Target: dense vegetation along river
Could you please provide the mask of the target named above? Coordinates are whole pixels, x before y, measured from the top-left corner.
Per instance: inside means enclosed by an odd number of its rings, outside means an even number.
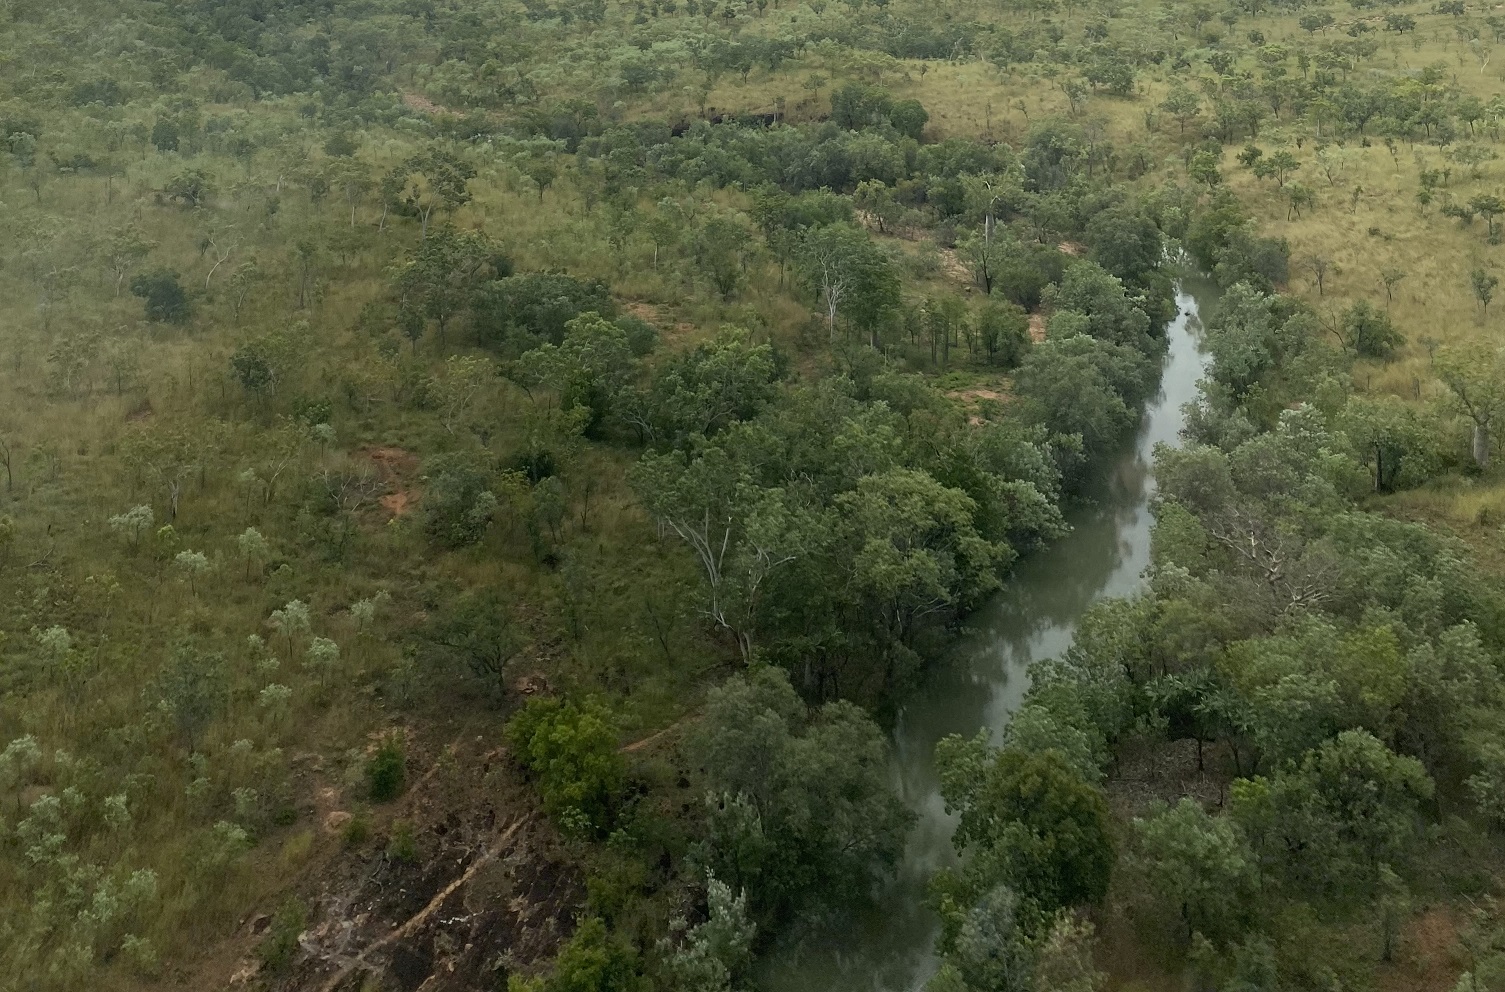
[[[1097,600],[1128,595],[1138,587],[1150,555],[1153,448],[1160,443],[1177,444],[1184,421],[1183,406],[1194,399],[1208,360],[1197,337],[1199,302],[1209,303],[1215,287],[1191,280],[1177,288],[1178,315],[1170,324],[1160,392],[1148,405],[1138,435],[1110,469],[1094,502],[1067,515],[1073,530],[1067,537],[1021,564],[999,594],[970,619],[971,634],[960,644],[953,663],[943,667],[904,707],[894,733],[895,766],[904,798],[919,815],[896,880],[869,911],[835,931],[773,953],[765,965],[761,985],[770,992],[906,992],[920,988],[937,967],[932,950],[938,922],[926,906],[926,884],[935,869],[955,861],[951,841],[955,821],[945,813],[933,759],[934,744],[948,733],[972,735],[983,726],[998,734],[1018,706],[1028,685],[1027,668],[1035,661],[1059,655],[1070,646],[1078,618]]]

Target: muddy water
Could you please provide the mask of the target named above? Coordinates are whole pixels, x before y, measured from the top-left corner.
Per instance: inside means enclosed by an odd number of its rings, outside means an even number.
[[[942,806],[933,756],[934,744],[946,734],[974,735],[980,727],[997,732],[1007,724],[1028,686],[1028,667],[1035,661],[1059,655],[1071,644],[1077,620],[1095,601],[1133,593],[1149,560],[1154,482],[1150,467],[1155,444],[1177,444],[1184,421],[1182,406],[1194,399],[1208,359],[1199,344],[1198,299],[1209,304],[1214,287],[1189,281],[1177,289],[1178,316],[1167,326],[1168,348],[1159,395],[1148,403],[1139,433],[1110,468],[1093,503],[1070,514],[1071,534],[1019,566],[1002,591],[968,621],[971,629],[951,660],[904,706],[894,732],[894,775],[918,819],[897,875],[870,910],[838,927],[777,950],[766,959],[758,983],[768,992],[908,992],[921,988],[937,966],[932,951],[938,921],[925,906],[926,883],[934,870],[955,861],[950,839],[955,825]]]

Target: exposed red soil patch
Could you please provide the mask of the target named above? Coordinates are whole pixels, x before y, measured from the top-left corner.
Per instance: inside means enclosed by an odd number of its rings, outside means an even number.
[[[438,104],[419,94],[404,91],[401,95],[404,104],[412,109],[425,113],[437,115],[454,115],[455,111]]]
[[[1380,966],[1376,973],[1376,987],[1379,992],[1450,992],[1461,976],[1459,932],[1465,921],[1453,907],[1437,906],[1428,909],[1408,921],[1402,929],[1399,948],[1392,963]]]
[[[366,448],[362,453],[374,463],[384,479],[393,480],[401,476],[411,475],[417,470],[419,462],[418,457],[413,453],[401,448],[389,446]]]
[[[422,498],[417,489],[410,486],[409,481],[418,470],[419,460],[415,454],[399,447],[384,446],[364,449],[362,453],[373,463],[381,479],[392,491],[381,497],[378,502],[394,518],[406,514]]]
[[[658,305],[641,301],[622,301],[621,306],[624,311],[656,327],[667,341],[682,341],[695,333],[696,329],[694,324],[675,320],[664,312],[663,308]]]
[[[1069,241],[1063,241],[1058,246],[1060,251],[1065,254],[1075,257],[1079,257],[1085,254],[1087,247],[1080,243]]]
[[[415,493],[408,491],[399,491],[382,496],[379,500],[380,505],[390,514],[394,517],[399,517],[409,512],[414,504],[418,501],[418,497]]]

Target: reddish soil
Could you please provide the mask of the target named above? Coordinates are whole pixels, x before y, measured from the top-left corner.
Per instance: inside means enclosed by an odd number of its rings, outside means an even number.
[[[1046,319],[1044,315],[1036,313],[1029,316],[1028,332],[1032,341],[1037,344],[1043,342],[1046,338]]]
[[[418,94],[404,91],[401,95],[404,104],[413,109],[425,113],[437,115],[453,115],[455,111],[438,104]]]
[[[1401,934],[1399,947],[1393,963],[1379,967],[1376,974],[1376,989],[1380,992],[1448,992],[1454,988],[1463,971],[1460,961],[1459,929],[1465,921],[1455,909],[1445,906],[1436,906],[1428,909],[1408,921]]]
[[[641,301],[622,301],[621,306],[624,311],[655,326],[666,341],[674,342],[687,340],[697,330],[693,324],[675,320],[664,313],[663,308],[658,305]]]
[[[394,518],[406,514],[421,499],[421,493],[409,483],[418,471],[419,461],[416,455],[404,449],[388,446],[363,449],[362,453],[373,463],[381,479],[392,491],[379,498],[380,505]]]

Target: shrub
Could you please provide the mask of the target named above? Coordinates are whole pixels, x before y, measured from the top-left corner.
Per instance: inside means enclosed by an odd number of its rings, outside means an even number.
[[[366,765],[366,772],[370,796],[374,802],[385,802],[395,798],[403,791],[405,783],[405,757],[400,736],[394,732],[383,739]]]
[[[506,725],[506,739],[519,763],[534,776],[546,810],[568,832],[600,835],[608,828],[625,783],[625,763],[617,750],[617,734],[610,710],[600,700],[588,699],[579,704],[553,698],[534,698]]]
[[[138,275],[131,281],[130,288],[132,294],[145,300],[145,315],[149,320],[160,323],[185,324],[191,316],[191,305],[179,281],[179,273],[169,270],[160,270],[155,272]]]
[[[298,939],[307,924],[307,911],[302,902],[294,897],[289,897],[278,909],[274,915],[267,933],[257,948],[257,954],[266,970],[275,973],[282,972],[288,967],[298,948]]]
[[[409,864],[416,863],[418,856],[416,838],[412,824],[406,820],[398,820],[393,825],[386,850],[387,857],[391,860]]]
[[[432,476],[423,503],[428,533],[438,542],[446,547],[457,548],[476,543],[484,536],[498,504],[494,493],[488,488],[489,478],[485,470],[458,458],[445,461]]]

